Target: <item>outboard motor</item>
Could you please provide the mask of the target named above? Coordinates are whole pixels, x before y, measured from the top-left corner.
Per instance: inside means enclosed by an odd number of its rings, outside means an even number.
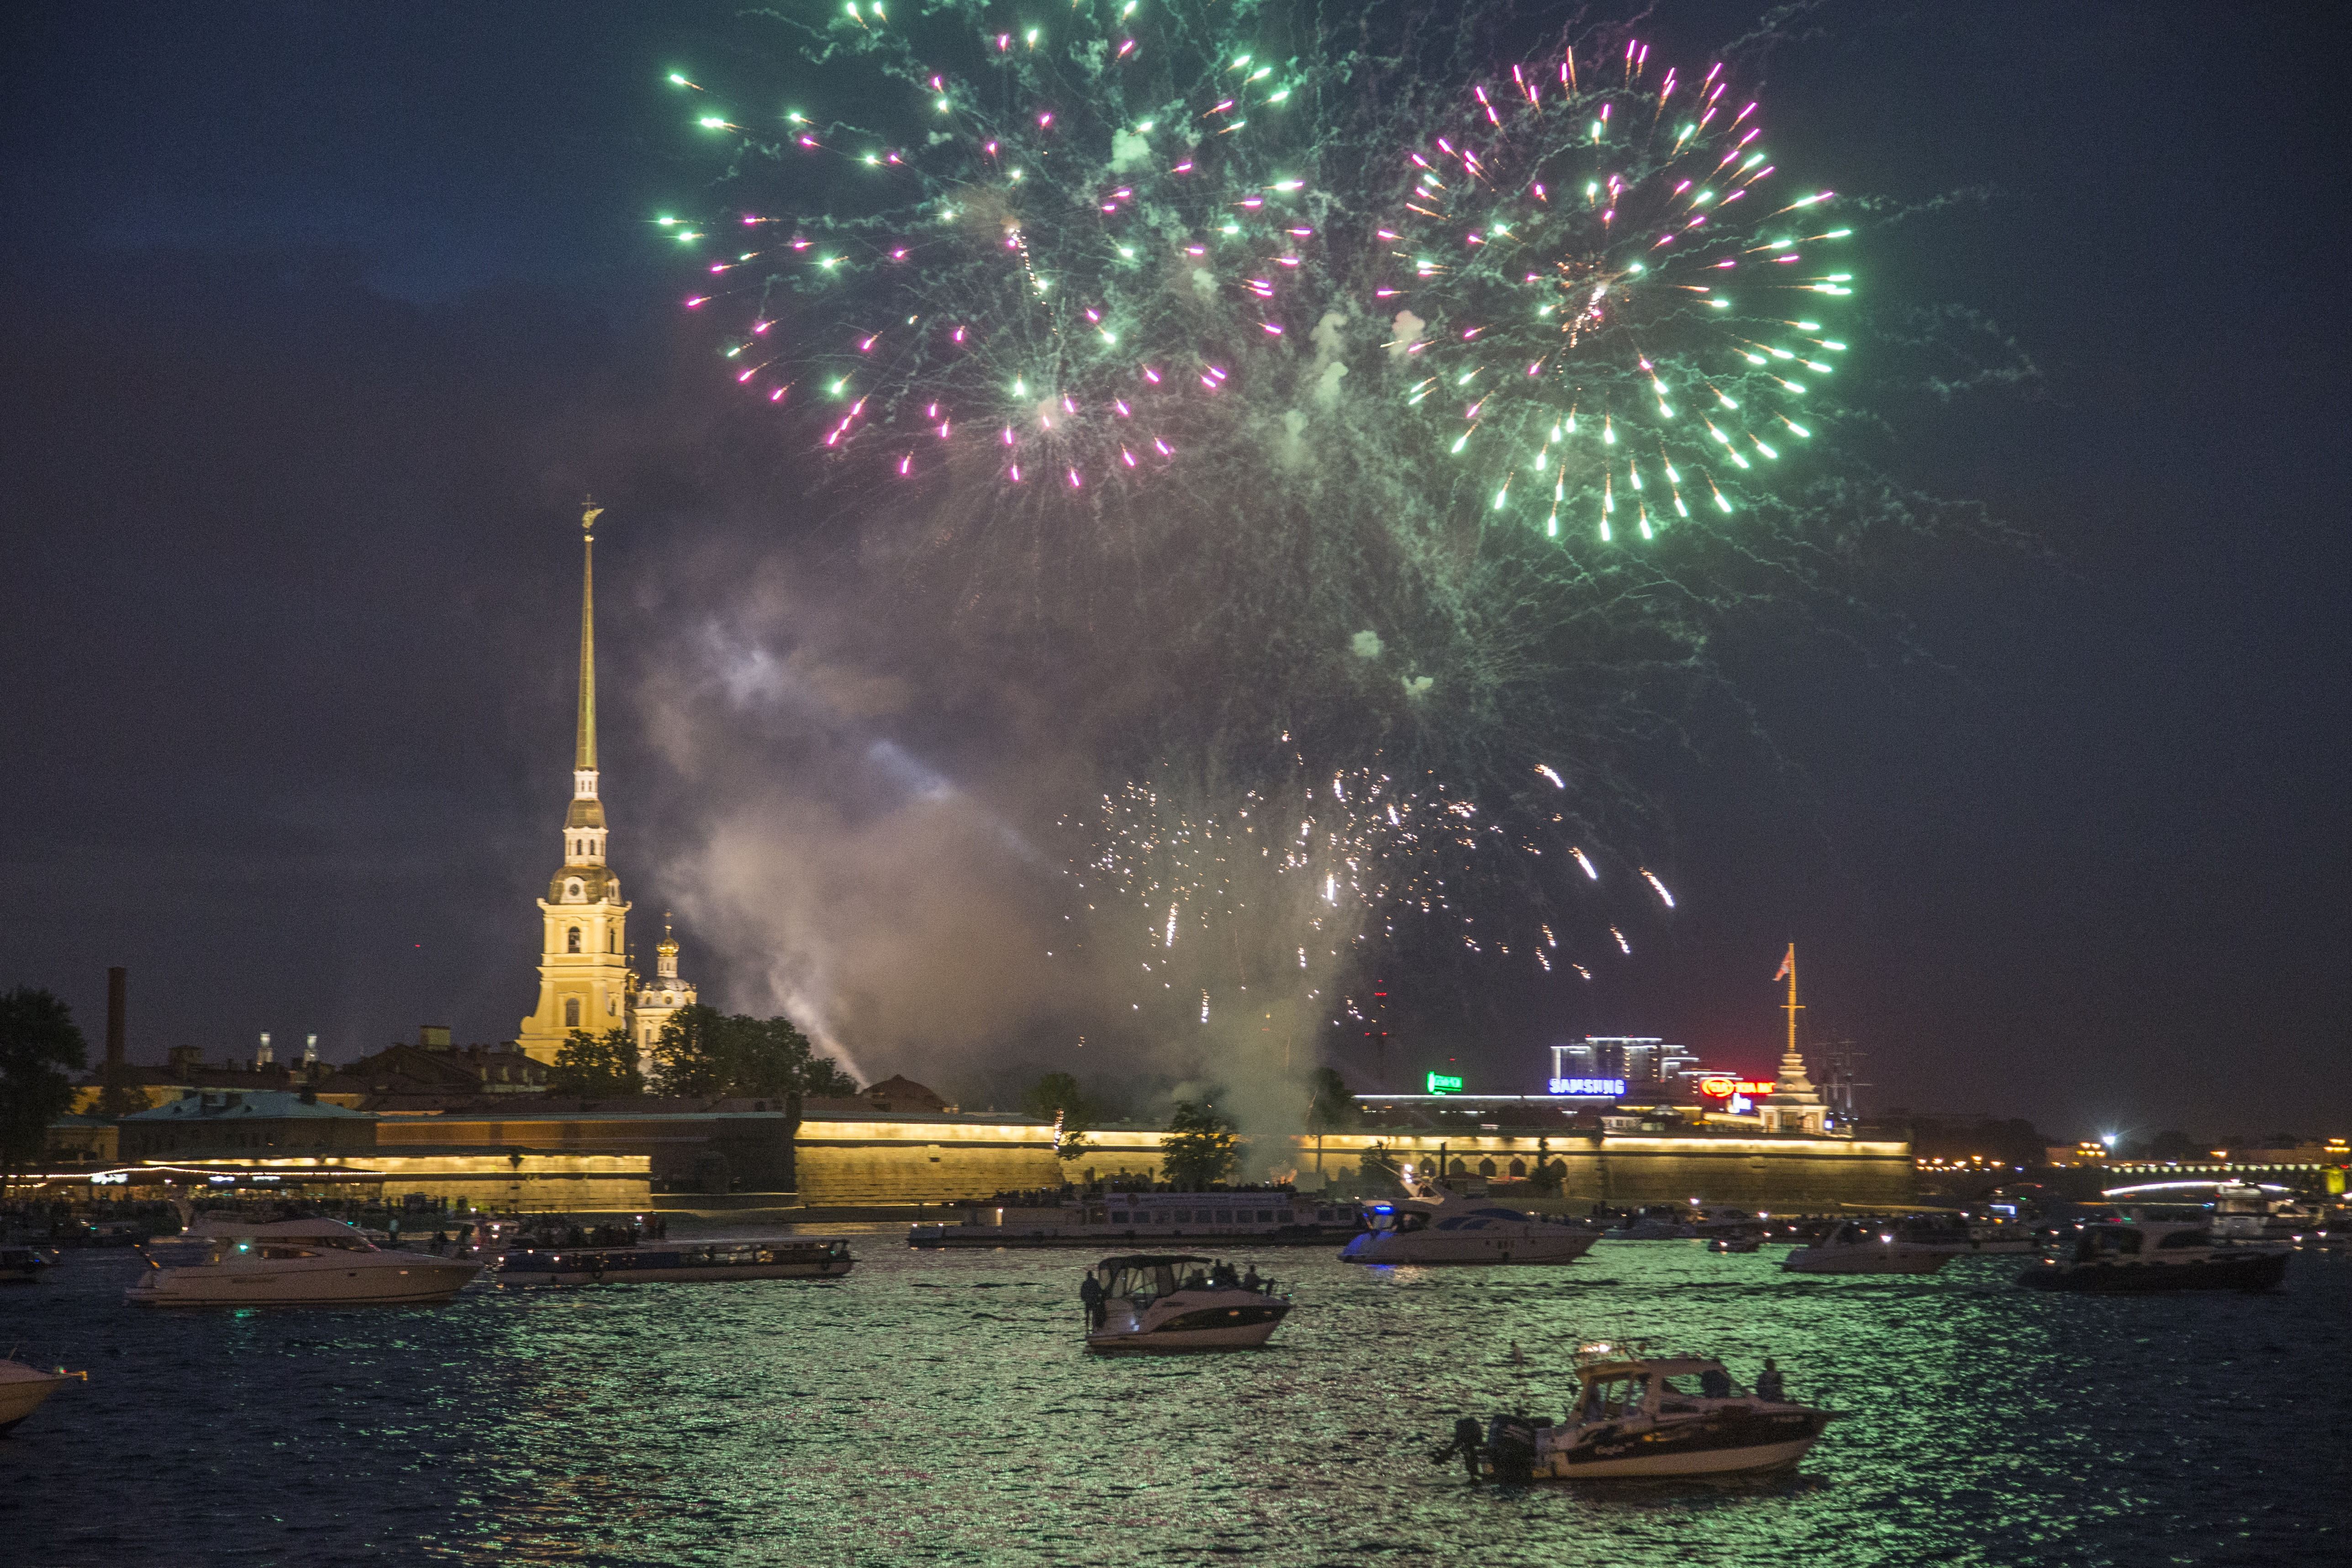
[[[1531,1480],[1537,1454],[1535,1426],[1522,1415],[1496,1415],[1489,1422],[1485,1450],[1492,1474],[1500,1481],[1523,1484]]]
[[[1475,1417],[1465,1416],[1455,1419],[1451,1443],[1433,1455],[1433,1461],[1441,1464],[1458,1454],[1462,1457],[1467,1479],[1475,1484],[1479,1480],[1478,1458],[1482,1448],[1481,1428]]]

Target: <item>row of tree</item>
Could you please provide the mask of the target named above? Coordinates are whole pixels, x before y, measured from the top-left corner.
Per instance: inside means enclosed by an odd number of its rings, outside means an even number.
[[[652,1074],[643,1071],[640,1049],[625,1028],[596,1035],[576,1030],[558,1053],[548,1078],[551,1091],[599,1099],[622,1098],[650,1092],[675,1097],[845,1097],[858,1093],[856,1081],[823,1055],[788,1018],[724,1015],[700,1005],[683,1008],[668,1020],[650,1051]]]

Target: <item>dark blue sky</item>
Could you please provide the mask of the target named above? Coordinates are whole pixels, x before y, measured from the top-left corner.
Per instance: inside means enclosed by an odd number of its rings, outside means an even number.
[[[6,459],[0,467],[0,684],[16,747],[0,784],[0,980],[58,989],[95,1033],[107,963],[132,968],[134,1055],[319,1031],[345,1058],[432,1019],[499,1039],[530,1005],[535,913],[564,788],[572,569],[565,505],[587,486],[612,499],[607,658],[617,686],[679,616],[677,562],[757,545],[743,519],[791,510],[789,464],[749,443],[676,323],[677,273],[639,221],[704,176],[666,68],[759,69],[769,37],[726,7],[219,5],[13,7],[5,26]],[[1876,1104],[2030,1114],[2061,1135],[2118,1126],[2343,1132],[2347,960],[2345,209],[2332,160],[2345,26],[2335,6],[1828,5],[1772,60],[1777,122],[1847,191],[1918,211],[1874,239],[1873,298],[1910,302],[1990,364],[2035,370],[1914,400],[1880,456],[1920,489],[1978,498],[2049,552],[1940,551],[1889,564],[1877,600],[1910,618],[1937,663],[1892,668],[1804,632],[1745,640],[1727,656],[1796,773],[1737,762],[1678,783],[1680,924],[1672,958],[1507,1037],[1454,1046],[1495,1083],[1525,1078],[1538,1041],[1581,1031],[1667,1034],[1763,1065],[1773,1014],[1760,984],[1791,934],[1816,954],[1818,1022],[1872,1048]],[[681,893],[656,886],[696,786],[656,751],[657,715],[615,701],[606,718],[623,861],[642,914]],[[1675,7],[1656,32],[1690,56],[1741,30],[1738,6]],[[750,979],[704,962],[713,1001],[761,1005]]]

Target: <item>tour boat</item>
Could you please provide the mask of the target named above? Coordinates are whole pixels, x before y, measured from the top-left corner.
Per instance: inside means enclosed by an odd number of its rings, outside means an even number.
[[[21,1283],[37,1282],[56,1260],[31,1246],[0,1247],[0,1282]]]
[[[354,1227],[324,1217],[249,1224],[207,1215],[200,1235],[184,1237],[182,1247],[202,1246],[202,1251],[188,1261],[160,1262],[150,1257],[151,1270],[123,1293],[126,1303],[142,1306],[357,1305],[428,1305],[445,1303],[487,1266],[481,1262],[374,1247]]]
[[[1601,1344],[1579,1352],[1580,1396],[1564,1422],[1497,1415],[1488,1423],[1482,1442],[1476,1423],[1467,1416],[1457,1424],[1455,1444],[1438,1458],[1462,1451],[1475,1477],[1510,1481],[1711,1476],[1777,1470],[1798,1464],[1838,1414],[1778,1397],[1769,1399],[1738,1392],[1720,1361],[1698,1357],[1652,1357]],[[1674,1380],[1697,1378],[1718,1393],[1693,1392]]]
[[[1372,1265],[1499,1264],[1561,1264],[1581,1257],[1599,1238],[1599,1233],[1583,1226],[1463,1197],[1433,1183],[1418,1184],[1411,1200],[1370,1205],[1370,1229],[1350,1240],[1339,1254],[1341,1260]]]
[[[1792,1249],[1782,1261],[1782,1269],[1798,1273],[1853,1275],[1923,1275],[1937,1272],[1952,1254],[1940,1248],[1908,1245],[1851,1220],[1839,1225],[1823,1239]]]
[[[68,1372],[61,1367],[48,1372],[13,1359],[0,1359],[0,1434],[5,1434],[28,1416],[63,1383],[87,1380],[87,1372]]]
[[[716,1240],[700,1242],[599,1247],[520,1248],[506,1252],[497,1264],[499,1282],[510,1285],[577,1285],[588,1283],[667,1280],[705,1281],[794,1278],[836,1278],[846,1275],[856,1263],[845,1241]]]
[[[2216,1242],[2207,1224],[2192,1222],[2111,1222],[2086,1225],[2073,1237],[2064,1237],[2018,1277],[2020,1285],[2045,1290],[2120,1292],[2229,1289],[2260,1292],[2276,1287],[2282,1281],[2292,1250],[2284,1245]]]
[[[2036,1250],[2030,1227],[1996,1220],[1968,1218],[1951,1215],[1914,1216],[1901,1222],[1894,1231],[1897,1243],[1916,1247],[1924,1247],[1955,1256],[1994,1254],[2026,1254]]]
[[[1158,1254],[1105,1258],[1094,1268],[1103,1282],[1102,1321],[1086,1334],[1087,1350],[1097,1353],[1169,1353],[1254,1348],[1265,1344],[1293,1307],[1288,1296],[1276,1293],[1269,1279],[1253,1289],[1202,1275],[1211,1259],[1192,1255]]]
[[[1361,1206],[1353,1200],[1321,1198],[1283,1188],[1262,1190],[1116,1193],[1029,1205],[1003,1204],[965,1205],[959,1223],[913,1225],[908,1245],[915,1248],[1099,1247],[1107,1244],[1159,1241],[1164,1243],[1244,1242],[1254,1248],[1273,1246],[1335,1246],[1363,1229]]]

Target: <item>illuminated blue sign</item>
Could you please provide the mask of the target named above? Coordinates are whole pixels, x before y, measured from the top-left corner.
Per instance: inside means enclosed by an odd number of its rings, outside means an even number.
[[[1604,1098],[1620,1098],[1626,1093],[1626,1080],[1614,1079],[1581,1078],[1550,1078],[1549,1081],[1549,1092],[1554,1095]]]

